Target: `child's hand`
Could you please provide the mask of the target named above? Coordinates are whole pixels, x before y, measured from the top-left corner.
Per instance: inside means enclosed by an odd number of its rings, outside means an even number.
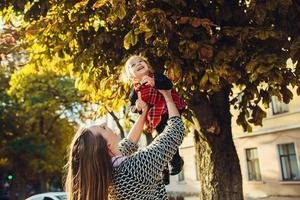
[[[142,84],[150,85],[152,87],[156,86],[155,85],[155,83],[154,78],[148,76],[148,75],[144,75],[146,76],[143,76],[142,80]]]
[[[135,103],[135,105],[138,111],[143,111],[143,112],[147,110],[148,108],[147,104],[146,102],[142,100],[141,93],[142,92],[138,92],[138,98]]]

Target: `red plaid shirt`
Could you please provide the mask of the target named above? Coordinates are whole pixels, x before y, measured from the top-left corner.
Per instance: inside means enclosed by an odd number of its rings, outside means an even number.
[[[135,84],[134,89],[136,93],[141,92],[141,96],[143,101],[145,101],[150,107],[147,114],[146,124],[147,126],[147,131],[148,133],[152,133],[153,131],[161,121],[161,116],[168,113],[167,106],[164,98],[162,94],[156,88],[149,86],[145,85]],[[186,106],[187,105],[185,101],[184,100],[180,98],[179,94],[173,89],[172,88],[171,94],[174,102],[178,110],[183,110]]]

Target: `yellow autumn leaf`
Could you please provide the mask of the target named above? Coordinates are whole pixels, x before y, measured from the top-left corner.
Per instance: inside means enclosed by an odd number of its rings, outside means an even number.
[[[78,9],[85,7],[89,1],[90,0],[84,0],[80,2],[79,2],[74,5],[75,8]]]
[[[127,33],[124,38],[124,45],[123,43],[124,47],[124,48],[128,50],[130,48],[131,44],[130,39],[131,41],[130,37],[131,39],[131,31]]]
[[[207,83],[209,78],[207,73],[205,73],[202,77],[199,84],[200,88],[204,88],[206,84]]]
[[[124,17],[125,19],[126,14],[126,10],[124,5],[117,5],[115,9],[115,14],[118,18],[122,20]]]
[[[100,0],[96,1],[93,5],[92,8],[97,9],[101,7],[107,3],[107,0]]]
[[[124,40],[124,48],[128,50],[130,47],[135,45],[135,43],[136,45],[138,40],[137,35],[136,36],[132,30],[130,31],[125,35]]]

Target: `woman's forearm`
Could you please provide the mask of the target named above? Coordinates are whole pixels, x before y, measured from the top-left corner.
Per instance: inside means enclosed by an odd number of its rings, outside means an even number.
[[[173,117],[180,116],[177,108],[172,98],[172,95],[171,98],[167,98],[166,101],[167,106],[168,108],[169,118]]]
[[[144,126],[146,119],[147,112],[145,110],[138,118],[132,127],[127,137],[127,139],[134,143],[137,143],[138,142],[143,131]]]
[[[174,102],[172,97],[171,90],[159,90],[159,91],[163,96],[165,100],[167,106],[169,117],[169,118],[177,116],[180,116],[179,112]]]

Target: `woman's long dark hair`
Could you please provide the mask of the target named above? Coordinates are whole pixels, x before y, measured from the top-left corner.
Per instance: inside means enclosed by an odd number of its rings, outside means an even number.
[[[66,179],[65,188],[68,194],[68,200],[108,200],[109,187],[111,183],[112,179],[112,167],[111,158],[109,154],[106,141],[101,134],[95,134],[88,129],[84,128],[79,129],[74,137],[69,150],[69,157],[67,165],[67,175]]]

